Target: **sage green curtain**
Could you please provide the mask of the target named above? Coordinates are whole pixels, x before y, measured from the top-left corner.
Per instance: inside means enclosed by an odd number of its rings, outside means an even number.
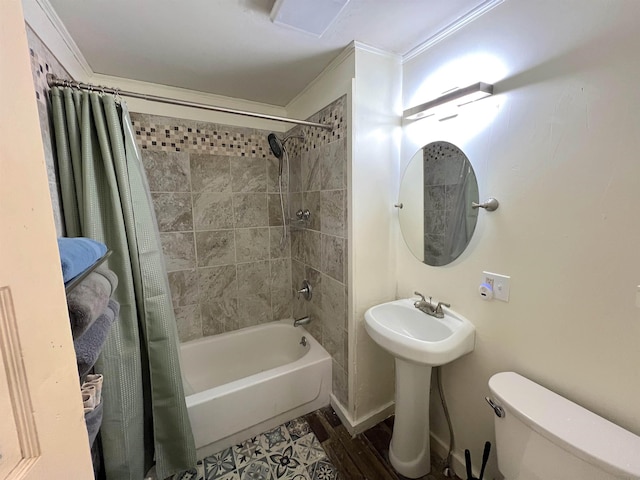
[[[115,101],[114,96],[55,87],[51,91],[58,166],[62,193],[63,213],[67,237],[85,236],[103,242],[113,251],[107,266],[117,274],[119,281],[114,297],[120,304],[119,319],[113,326],[95,369],[104,375],[103,397],[104,401],[101,435],[106,475],[109,480],[141,480],[155,458],[157,477],[163,479],[174,473],[193,467],[196,462],[195,447],[186,408],[179,364],[177,330],[155,215],[126,105]]]

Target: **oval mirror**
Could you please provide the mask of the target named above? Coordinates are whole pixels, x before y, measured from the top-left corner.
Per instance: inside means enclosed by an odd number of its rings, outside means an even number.
[[[412,157],[404,173],[401,183],[399,201],[403,206],[399,211],[399,218],[403,237],[410,250],[420,261],[433,266],[442,266],[450,263],[460,256],[467,246],[476,227],[478,210],[471,208],[471,203],[479,201],[478,185],[473,168],[465,154],[455,145],[442,141],[428,143]]]

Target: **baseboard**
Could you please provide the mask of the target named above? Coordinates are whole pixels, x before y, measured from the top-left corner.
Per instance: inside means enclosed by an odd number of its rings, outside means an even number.
[[[431,441],[431,451],[436,453],[440,458],[445,459],[448,453],[449,447],[448,441],[444,441],[432,432],[430,433]],[[466,469],[464,460],[462,456],[454,451],[452,455],[452,465],[450,466],[454,471],[458,477],[463,478],[466,474]],[[472,472],[476,479],[479,474],[478,469],[472,468]]]
[[[356,422],[352,418],[344,406],[331,393],[330,400],[331,405],[345,427],[351,435],[356,435],[378,424],[393,414],[395,405],[394,402],[390,402],[382,407]]]

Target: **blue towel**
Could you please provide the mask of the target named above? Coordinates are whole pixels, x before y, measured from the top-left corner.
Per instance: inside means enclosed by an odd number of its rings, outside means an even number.
[[[74,341],[78,370],[80,377],[87,375],[96,362],[102,350],[112,324],[118,317],[120,306],[117,301],[111,299],[104,313],[98,317],[95,321],[86,331],[83,335]]]
[[[104,244],[91,239],[82,237],[72,238],[62,237],[58,239],[58,245],[60,256],[64,282],[66,283],[81,273],[92,265],[99,259],[106,254],[108,248]]]

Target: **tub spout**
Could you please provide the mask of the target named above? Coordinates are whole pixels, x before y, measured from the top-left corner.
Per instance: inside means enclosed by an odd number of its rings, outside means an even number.
[[[308,316],[306,316],[299,319],[294,320],[294,327],[305,325],[309,324],[311,322],[311,318]]]

